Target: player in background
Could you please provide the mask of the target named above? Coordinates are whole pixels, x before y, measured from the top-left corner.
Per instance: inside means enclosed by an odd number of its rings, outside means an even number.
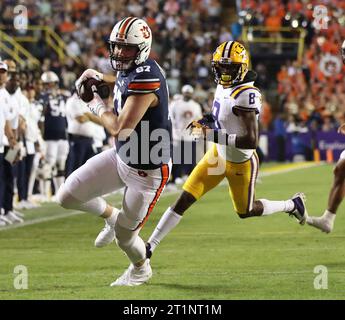
[[[42,149],[44,144],[39,124],[42,118],[43,106],[37,99],[37,93],[33,87],[28,87],[27,91],[30,107],[29,117],[28,121],[27,144],[29,143],[29,147],[27,146],[28,154],[33,156],[31,166],[31,171],[28,167],[26,171],[27,189],[27,193],[28,199],[30,203],[29,206],[37,206],[37,203],[33,202],[32,198],[34,186],[37,175],[39,163],[42,158],[44,158],[44,152]],[[40,192],[43,193],[44,187],[44,183],[42,183],[42,187],[40,188]]]
[[[324,213],[321,217],[317,217],[309,216],[306,223],[326,233],[330,233],[333,229],[337,210],[343,199],[345,195],[345,149],[341,154],[339,159],[335,167],[333,172],[334,176],[333,184],[330,190],[328,200],[328,206]],[[341,53],[343,62],[345,65],[345,40],[344,40],[341,49]],[[345,124],[343,124],[338,128],[338,133],[345,134]]]
[[[173,159],[172,178],[176,184],[179,179],[180,181],[182,176],[190,174],[196,164],[196,150],[197,144],[188,133],[186,129],[187,125],[194,119],[200,119],[202,116],[202,111],[201,107],[193,98],[194,88],[190,85],[187,84],[182,87],[181,91],[182,95],[180,99],[174,99],[169,106],[171,118],[173,134],[174,155]]]
[[[27,93],[25,85],[25,81],[26,74],[23,71],[20,75],[20,79],[23,79],[24,81],[20,81],[20,86],[16,89],[15,95],[19,104],[19,117],[20,117],[18,134],[19,140],[23,143],[25,150],[20,160],[16,165],[16,177],[18,196],[18,202],[16,205],[16,209],[31,209],[37,206],[28,200],[28,190],[29,178],[35,153],[34,140],[35,142],[38,128],[37,123],[33,118],[32,107],[26,95]],[[18,215],[23,216],[20,212],[17,212]]]
[[[14,222],[20,222],[19,219],[21,217],[12,217],[12,215],[5,215],[5,212],[3,212],[4,204],[3,202],[5,194],[4,193],[7,188],[7,183],[6,176],[9,173],[4,171],[6,167],[8,172],[8,163],[4,163],[7,162],[4,158],[6,154],[5,151],[5,135],[8,142],[7,150],[14,147],[17,144],[16,133],[12,126],[13,124],[13,104],[10,103],[11,100],[9,92],[7,91],[5,87],[8,80],[8,72],[9,66],[4,62],[0,60],[0,226],[5,226]]]
[[[117,75],[106,75],[88,68],[77,81],[76,85],[79,95],[82,82],[90,77],[114,84],[114,111],[108,111],[105,103],[95,90],[93,99],[88,105],[91,111],[100,117],[104,126],[111,135],[115,137],[116,147],[105,151],[93,157],[68,177],[58,192],[58,201],[63,207],[89,212],[105,219],[105,227],[95,240],[95,247],[102,247],[116,240],[116,244],[125,252],[131,262],[129,268],[110,286],[130,286],[139,285],[149,280],[152,275],[151,267],[146,255],[145,243],[139,235],[140,231],[156,204],[169,178],[171,167],[170,153],[171,135],[171,126],[168,107],[168,89],[164,73],[158,64],[149,58],[152,40],[152,33],[146,22],[139,18],[129,17],[117,22],[110,35],[110,62]],[[101,196],[120,189],[125,187],[121,209],[117,209],[107,203]]]
[[[43,138],[46,144],[46,153],[45,157],[46,161],[49,166],[49,177],[53,178],[55,194],[64,181],[66,160],[68,155],[69,147],[67,136],[66,102],[67,96],[59,91],[59,78],[53,71],[46,71],[40,76],[43,83],[43,92],[39,99],[40,102],[43,106]],[[48,199],[51,194],[50,188],[51,184],[50,178],[45,181],[45,188],[44,192]]]
[[[261,94],[259,89],[253,85],[256,78],[256,73],[247,69],[249,61],[245,48],[239,42],[229,41],[221,44],[213,54],[212,66],[217,86],[214,99],[212,113],[205,116],[200,121],[194,121],[190,124],[191,134],[198,138],[202,138],[214,142],[213,147],[208,151],[197,165],[183,186],[183,191],[176,203],[166,210],[148,241],[147,246],[147,256],[150,257],[153,251],[163,238],[177,225],[188,208],[205,194],[219,184],[226,177],[228,181],[230,194],[234,209],[238,214],[240,218],[244,218],[269,215],[274,213],[285,212],[296,217],[300,224],[304,224],[307,214],[304,202],[304,194],[296,193],[291,199],[284,201],[273,201],[265,199],[255,200],[255,186],[259,165],[258,157],[255,151],[258,144],[258,119],[261,108]]]
[[[8,59],[3,61],[8,65],[7,80],[3,89],[2,96],[3,100],[0,104],[8,104],[9,116],[9,120],[12,130],[13,135],[18,143],[17,147],[23,143],[19,134],[21,130],[21,125],[23,125],[23,119],[20,113],[20,102],[18,98],[18,90],[20,82],[18,70],[16,63],[12,60]],[[10,142],[5,134],[3,142],[4,142],[4,158],[5,156],[3,171],[3,213],[2,220],[6,220],[7,224],[23,222],[22,214],[14,210],[13,205],[15,174],[15,165],[22,156],[24,152],[23,147],[20,147],[15,161],[6,160],[8,153],[13,149]]]

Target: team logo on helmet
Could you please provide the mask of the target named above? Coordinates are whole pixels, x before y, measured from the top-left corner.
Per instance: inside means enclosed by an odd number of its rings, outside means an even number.
[[[145,21],[141,19],[133,17],[128,17],[118,22],[114,27],[111,33],[109,41],[110,59],[113,69],[117,71],[125,71],[143,63],[148,59],[151,48],[152,38],[152,33],[149,27]]]

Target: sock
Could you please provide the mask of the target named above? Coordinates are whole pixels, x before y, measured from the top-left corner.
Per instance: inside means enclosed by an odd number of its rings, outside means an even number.
[[[119,212],[120,211],[116,208],[113,208],[112,214],[107,218],[105,218],[106,221],[108,225],[112,226],[116,226],[115,225]]]
[[[157,226],[150,237],[148,241],[150,243],[152,252],[153,252],[155,248],[162,240],[180,221],[182,217],[182,216],[173,211],[170,207],[169,207],[163,215],[160,220]]]
[[[333,213],[328,210],[325,210],[324,215],[323,213],[322,219],[324,219],[328,221],[328,222],[333,224],[336,217],[336,214]]]
[[[283,212],[289,212],[293,210],[294,208],[294,203],[291,199],[286,201],[272,201],[265,199],[259,199],[259,200],[263,205],[263,211],[262,215],[269,215],[274,213]]]

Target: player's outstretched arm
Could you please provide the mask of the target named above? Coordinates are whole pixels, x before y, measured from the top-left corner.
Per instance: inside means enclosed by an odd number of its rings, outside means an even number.
[[[203,119],[196,121],[194,121],[186,128],[190,130],[190,134],[198,141],[202,136],[206,140],[225,145],[233,146],[237,148],[246,149],[256,149],[258,142],[258,127],[255,110],[249,109],[247,110],[234,108],[235,112],[239,119],[239,121],[242,121],[246,130],[245,134],[240,136],[240,135],[228,133],[223,129],[211,129],[209,125]]]

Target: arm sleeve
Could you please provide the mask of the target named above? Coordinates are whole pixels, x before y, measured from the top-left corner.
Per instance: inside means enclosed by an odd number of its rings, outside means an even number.
[[[152,72],[142,71],[144,72],[136,73],[135,75],[131,80],[128,85],[128,93],[131,94],[142,94],[153,93],[160,89],[160,81],[159,77]]]

